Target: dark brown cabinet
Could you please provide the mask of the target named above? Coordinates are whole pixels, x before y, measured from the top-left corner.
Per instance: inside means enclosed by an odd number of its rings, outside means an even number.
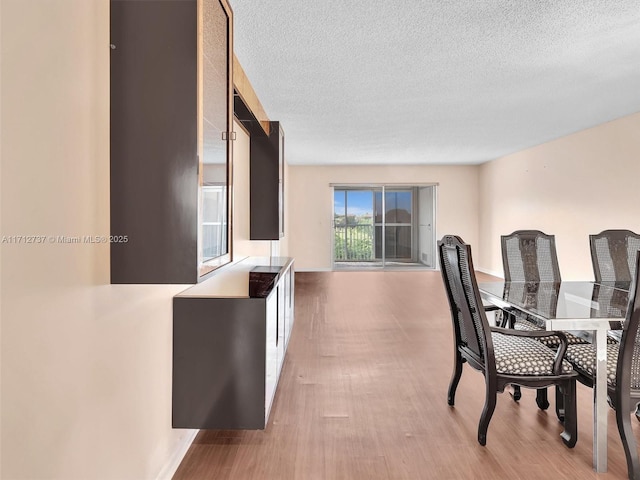
[[[231,261],[230,228],[230,134],[232,118],[232,14],[226,0],[183,0],[155,1],[111,0],[110,22],[111,48],[110,83],[110,151],[111,159],[110,184],[111,238],[126,240],[111,244],[111,283],[196,283],[218,266]]]
[[[282,257],[250,257],[238,263],[225,267],[210,278],[174,297],[173,308],[173,359],[172,424],[174,428],[228,429],[262,429],[266,427],[294,321],[294,276],[293,259]],[[269,286],[267,290],[260,288],[259,296],[251,298],[249,280],[252,274],[265,277]]]
[[[284,169],[285,165],[284,148],[284,132],[280,123],[273,120],[270,124],[270,135],[251,135],[250,148],[250,240],[278,240],[284,236],[284,191],[285,186]]]

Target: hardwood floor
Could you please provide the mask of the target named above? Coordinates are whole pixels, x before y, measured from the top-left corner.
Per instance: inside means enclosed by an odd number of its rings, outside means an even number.
[[[592,469],[592,390],[578,385],[579,434],[575,449],[566,449],[559,436],[562,429],[555,416],[553,403],[547,412],[536,409],[535,391],[523,389],[523,399],[516,404],[507,392],[498,396],[498,404],[489,428],[486,448],[476,443],[477,427],[484,400],[483,375],[466,366],[458,389],[455,408],[447,406],[446,396],[452,365],[452,336],[450,314],[439,272],[414,271],[406,272],[346,272],[296,273],[296,322],[267,428],[263,431],[200,431],[175,475],[175,480],[200,479],[306,479],[488,479],[626,479],[627,471],[612,409],[609,413],[609,472],[597,475]],[[640,438],[640,422],[634,422],[636,438]]]

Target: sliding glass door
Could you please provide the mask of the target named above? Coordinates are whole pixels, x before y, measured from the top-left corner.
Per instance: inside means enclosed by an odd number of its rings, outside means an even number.
[[[412,262],[416,260],[414,245],[414,237],[412,217],[413,207],[413,190],[405,188],[401,189],[396,188],[392,189],[382,187],[381,191],[375,193],[375,256],[384,263],[388,261],[401,262]]]
[[[333,255],[334,267],[345,267],[425,266],[432,267],[433,252],[427,251],[434,243],[432,239],[420,239],[423,235],[432,236],[434,186],[335,186],[334,190]]]

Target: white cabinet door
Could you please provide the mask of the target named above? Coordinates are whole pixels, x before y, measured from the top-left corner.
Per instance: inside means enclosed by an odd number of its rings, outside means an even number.
[[[266,306],[266,356],[265,387],[265,425],[268,418],[276,387],[279,370],[278,363],[277,329],[278,325],[278,297],[275,290],[267,297]]]
[[[285,342],[288,344],[293,325],[293,270],[289,269],[285,275],[283,280],[284,314],[285,336]]]
[[[285,333],[286,329],[285,314],[286,309],[285,302],[285,291],[283,278],[281,279],[276,288],[278,312],[277,310],[278,330],[277,350],[278,360],[278,376],[280,373],[285,355],[286,340]]]

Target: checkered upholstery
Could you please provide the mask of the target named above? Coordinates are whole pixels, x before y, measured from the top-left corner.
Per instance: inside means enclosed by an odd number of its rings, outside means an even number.
[[[553,368],[555,352],[544,346],[542,343],[530,338],[507,335],[496,332],[491,332],[497,371],[500,374],[536,376],[554,375]],[[562,361],[562,373],[569,373],[573,370],[571,364],[565,360]]]
[[[567,350],[565,358],[575,365],[577,369],[582,371],[593,377],[595,376],[596,347],[591,344],[584,344],[582,345],[570,345]],[[607,382],[612,387],[616,385],[616,370],[620,344],[616,342],[607,344]],[[632,360],[631,371],[631,389],[640,390],[640,345],[636,344]]]
[[[521,318],[517,318],[513,329],[524,331],[541,331],[545,329],[528,321]],[[547,337],[539,337],[535,339],[551,349],[557,349],[561,343],[557,336],[551,336]],[[567,338],[568,344],[585,344],[590,343],[584,339],[567,332],[563,332]]]

